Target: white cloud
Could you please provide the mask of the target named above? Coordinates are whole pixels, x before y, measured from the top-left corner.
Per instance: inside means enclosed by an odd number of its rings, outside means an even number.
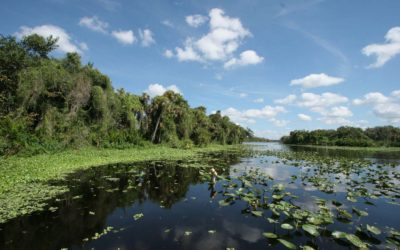
[[[88,50],[89,49],[88,45],[84,42],[82,42],[78,44],[81,50]]]
[[[304,107],[309,108],[313,111],[316,112],[321,112],[324,108],[348,102],[348,98],[344,96],[338,94],[327,92],[325,92],[320,95],[312,93],[302,93],[301,98],[297,103],[300,107]]]
[[[255,51],[251,50],[247,50],[241,53],[239,58],[233,58],[228,61],[224,64],[224,68],[229,69],[234,67],[239,66],[253,65],[261,63],[264,59],[264,58],[258,55],[257,54]]]
[[[300,120],[307,121],[311,121],[312,120],[311,116],[310,116],[303,114],[299,114],[297,115]]]
[[[325,92],[320,95],[312,93],[302,93],[301,98],[297,101],[297,105],[301,107],[307,108],[311,111],[319,114],[322,116],[317,119],[327,124],[350,125],[354,124],[350,121],[346,119],[354,115],[349,108],[345,106],[336,106],[348,102],[348,98],[344,96],[335,93]],[[305,118],[298,115],[299,119]]]
[[[396,90],[391,93],[391,96],[386,96],[379,92],[372,92],[367,94],[361,99],[357,99],[353,100],[353,105],[372,105],[373,112],[376,116],[385,120],[390,123],[395,124],[400,124],[400,98],[398,98],[400,94],[400,90]]]
[[[246,93],[240,93],[239,96],[240,98],[244,98],[248,96],[248,94]]]
[[[148,29],[144,29],[143,32],[140,28],[139,30],[139,36],[141,40],[141,45],[145,47],[151,46],[151,45],[155,43],[154,35],[152,31]]]
[[[291,104],[297,99],[296,95],[291,94],[286,97],[281,99],[274,100],[274,103],[282,105],[287,105]]]
[[[185,19],[187,24],[191,26],[196,28],[200,26],[205,23],[208,19],[208,17],[207,16],[197,15],[189,15],[191,16],[186,16],[186,18]]]
[[[389,100],[389,98],[378,92],[373,92],[366,94],[363,99],[354,99],[353,102],[354,105],[374,104],[383,104],[388,102]]]
[[[394,90],[396,91],[392,91],[391,94],[393,97],[400,98],[400,90]]]
[[[165,87],[163,85],[156,83],[154,84],[150,84],[146,90],[144,91],[152,97],[163,95],[166,91],[170,90],[176,93],[182,94],[180,90],[176,85],[172,85]]]
[[[209,11],[209,32],[199,38],[190,37],[186,38],[183,46],[175,48],[176,56],[179,61],[195,61],[205,63],[217,61],[218,62],[227,62],[233,58],[234,58],[234,54],[238,49],[244,38],[251,36],[251,33],[244,27],[239,19],[227,16],[222,9],[214,8]],[[262,61],[262,57],[258,56],[256,52],[250,50],[242,53],[239,59],[235,59],[235,65],[242,65],[255,64]]]
[[[174,49],[176,50],[176,56],[178,59],[178,61],[195,61],[202,62],[203,60],[199,54],[197,53],[193,47],[192,41],[191,39],[187,39],[185,42],[185,46],[183,49],[178,47]]]
[[[381,67],[397,55],[400,54],[400,27],[393,27],[386,33],[385,38],[386,42],[381,44],[371,44],[367,46],[362,49],[362,53],[367,56],[376,55],[376,62],[368,66],[370,68],[377,68]]]
[[[222,114],[227,116],[233,121],[237,123],[256,123],[255,119],[267,119],[273,123],[275,125],[284,126],[289,122],[282,120],[277,120],[276,117],[278,114],[286,112],[285,108],[281,106],[270,106],[268,105],[263,108],[259,109],[249,109],[242,111],[240,111],[236,109],[231,107],[225,110],[221,111]]]
[[[163,20],[161,23],[165,26],[172,28],[174,27],[173,23],[169,20]]]
[[[136,36],[135,38],[134,34],[132,30],[115,30],[111,33],[113,37],[117,39],[120,43],[125,44],[133,44],[136,40]]]
[[[305,88],[312,88],[324,86],[329,86],[338,84],[344,81],[344,79],[342,78],[335,77],[329,76],[323,73],[319,73],[321,74],[311,74],[303,78],[297,79],[292,80],[290,85],[294,86],[295,85],[299,85]]]
[[[263,103],[264,101],[264,99],[262,98],[258,98],[256,99],[252,102],[259,103]]]
[[[355,123],[354,123],[346,118],[348,118],[353,116],[353,114],[351,110],[347,107],[343,106],[337,106],[318,112],[323,116],[317,120],[319,120],[329,125],[335,124],[338,125],[348,125],[355,126]]]
[[[94,17],[82,17],[79,22],[79,25],[82,26],[86,27],[94,31],[106,34],[107,33],[107,29],[109,25],[107,22],[104,22],[100,20],[97,16],[92,16]]]
[[[222,111],[221,112],[222,115],[227,116],[234,122],[240,124],[244,124],[242,123],[249,124],[253,124],[256,122],[253,118],[247,117],[240,111],[232,107]]]
[[[76,43],[72,41],[71,37],[63,28],[53,25],[43,25],[41,26],[29,27],[25,26],[21,26],[19,31],[15,33],[16,37],[21,38],[33,34],[37,34],[41,36],[46,37],[53,36],[54,38],[58,38],[57,44],[58,46],[57,50],[64,52],[73,52],[82,53],[82,45]],[[87,49],[87,45],[83,48]]]
[[[163,55],[167,58],[172,58],[174,55],[172,51],[168,49],[166,50],[165,50]]]
[[[275,118],[272,118],[268,120],[273,123],[275,126],[279,127],[283,127],[287,126],[290,122],[286,120],[280,120]]]

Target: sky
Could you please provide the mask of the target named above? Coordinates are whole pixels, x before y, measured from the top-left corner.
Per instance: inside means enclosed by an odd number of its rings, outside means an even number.
[[[274,139],[297,129],[329,129],[341,126],[355,126],[363,128],[384,125],[400,126],[400,0],[249,0],[243,1],[221,0],[155,0],[149,1],[123,0],[3,0],[0,10],[0,35],[14,35],[19,39],[26,35],[36,33],[41,35],[58,37],[58,49],[51,55],[62,58],[67,52],[76,52],[80,54],[84,63],[93,62],[94,66],[110,77],[115,89],[122,88],[137,95],[147,91],[153,97],[169,90],[181,93],[192,107],[206,106],[208,113],[220,111],[242,126],[251,128],[256,135]]]

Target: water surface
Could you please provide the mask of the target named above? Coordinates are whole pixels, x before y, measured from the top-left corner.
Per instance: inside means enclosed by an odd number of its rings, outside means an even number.
[[[199,162],[188,161],[172,162],[148,162],[133,164],[118,164],[93,168],[73,174],[65,181],[53,185],[67,185],[71,191],[50,202],[46,211],[14,219],[0,226],[0,249],[219,249],[264,249],[270,247],[276,249],[287,249],[281,241],[264,237],[263,232],[271,232],[299,247],[306,245],[322,249],[350,249],[352,244],[346,239],[336,239],[331,235],[334,230],[356,235],[371,248],[395,247],[397,240],[389,230],[400,230],[400,202],[398,154],[373,154],[366,152],[333,151],[298,147],[294,148],[275,143],[256,143],[248,145],[258,152],[245,157],[232,153],[221,153],[210,155]],[[305,211],[316,214],[321,213],[321,206],[332,212],[333,223],[318,225],[320,237],[314,237],[303,230],[289,215],[295,211]],[[311,159],[287,159],[287,155],[264,153],[269,151],[298,153],[310,155]],[[341,166],[333,167],[313,158],[322,156],[327,159],[337,156]],[[378,235],[369,233],[364,229],[367,224],[379,228],[382,233]],[[214,167],[220,177],[213,183],[209,167]],[[352,207],[367,212],[369,216],[357,216]],[[353,217],[346,220],[339,215],[344,209]],[[281,225],[286,223],[293,225],[293,230],[283,229]],[[356,171],[351,162],[361,160]],[[289,214],[284,214],[283,209],[291,209]],[[338,201],[341,205],[334,205],[331,201]],[[321,205],[321,199],[326,201]]]

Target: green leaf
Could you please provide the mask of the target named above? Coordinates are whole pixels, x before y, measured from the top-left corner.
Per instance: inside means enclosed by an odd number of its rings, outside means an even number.
[[[276,224],[280,222],[277,220],[275,220],[271,218],[267,218],[268,222],[272,224]]]
[[[264,231],[263,236],[265,236],[266,238],[275,239],[278,237],[276,234],[269,232],[265,232]]]
[[[263,213],[262,211],[251,211],[251,212],[254,216],[261,217]]]
[[[362,216],[368,216],[368,213],[365,211],[357,209],[356,207],[352,207],[352,211],[357,214],[357,215],[361,217]]]
[[[314,250],[314,248],[310,246],[306,245],[302,247],[303,249],[304,250]]]
[[[281,228],[288,230],[292,230],[294,227],[291,225],[287,223],[285,223],[281,225]]]
[[[366,226],[368,231],[376,235],[380,235],[381,234],[381,230],[378,228],[374,226],[371,226],[367,224],[367,226]]]
[[[302,224],[302,229],[307,232],[313,236],[317,237],[318,235],[319,237],[318,227],[317,227],[314,225],[308,224],[304,224],[303,226]]]
[[[293,249],[292,250],[296,249],[296,246],[292,243],[286,240],[282,239],[278,239],[279,242],[289,249]]]
[[[220,200],[219,203],[220,206],[226,206],[230,205],[230,202],[228,202],[225,200]]]
[[[346,237],[346,233],[339,231],[334,231],[333,233],[332,231],[332,236],[337,239],[344,238]]]
[[[349,241],[355,246],[361,248],[368,248],[367,244],[363,243],[360,239],[360,238],[353,234],[347,234],[346,233],[345,238]]]
[[[133,216],[134,220],[138,220],[144,216],[144,214],[143,213],[139,213],[134,215]]]

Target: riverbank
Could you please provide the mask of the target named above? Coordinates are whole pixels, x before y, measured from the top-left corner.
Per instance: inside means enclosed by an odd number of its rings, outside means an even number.
[[[68,150],[60,153],[36,155],[29,157],[14,156],[6,158],[0,158],[0,223],[18,216],[31,213],[35,211],[43,210],[46,206],[46,201],[62,193],[67,191],[67,187],[49,185],[48,182],[62,179],[67,175],[76,171],[90,168],[96,166],[117,163],[131,163],[143,161],[158,160],[181,160],[198,157],[202,153],[208,153],[227,150],[232,150],[240,146],[230,146],[212,145],[204,148],[182,149],[176,149],[163,146],[152,146],[141,148],[118,149],[90,148],[85,148],[77,150]]]
[[[283,144],[285,145],[295,147],[303,147],[312,148],[323,149],[342,150],[349,150],[360,151],[379,152],[400,152],[400,147],[361,147],[341,146],[330,146],[314,145],[310,145],[290,144]]]

